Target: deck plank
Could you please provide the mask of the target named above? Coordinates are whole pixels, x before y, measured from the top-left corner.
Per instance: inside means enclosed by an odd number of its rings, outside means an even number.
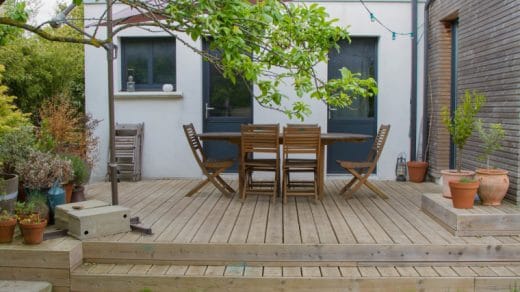
[[[298,212],[296,202],[296,198],[289,196],[287,204],[284,205],[283,220],[283,225],[284,243],[293,244],[298,244],[302,242],[299,222],[298,217]]]
[[[300,197],[296,197],[296,202],[301,235],[302,239],[302,243],[307,244],[315,244],[319,243],[319,237],[309,203],[308,198]]]
[[[316,202],[312,199],[308,199],[316,226],[320,242],[320,243],[325,244],[337,244],[339,243],[334,231],[331,223],[323,206],[321,201]]]
[[[279,244],[283,243],[283,231],[284,227],[283,222],[283,205],[281,201],[275,200],[276,201],[271,200],[270,202],[269,209],[266,234],[265,243],[275,243]]]
[[[233,230],[229,239],[229,243],[244,243],[247,241],[247,237],[251,226],[252,217],[253,217],[258,198],[258,196],[248,196],[243,204],[239,214]]]
[[[268,221],[268,215],[270,203],[271,198],[267,196],[259,196],[257,202],[251,222],[251,224],[247,238],[247,243],[265,243],[266,232]]]
[[[228,209],[233,199],[237,199],[235,196],[231,197],[221,196],[219,200],[215,206],[208,215],[196,233],[191,241],[193,243],[209,243],[224,215]]]

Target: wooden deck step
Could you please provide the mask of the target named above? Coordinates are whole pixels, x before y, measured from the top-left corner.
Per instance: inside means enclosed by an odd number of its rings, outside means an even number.
[[[348,266],[248,266],[243,264],[225,265],[177,265],[119,264],[93,264],[85,263],[71,273],[71,290],[76,291],[192,291],[215,291],[221,289],[232,290],[251,289],[253,286],[255,291],[282,291],[296,289],[300,291],[351,291],[380,289],[377,291],[462,291],[503,290],[512,291],[520,282],[520,265],[508,265],[486,266],[479,265],[461,266],[409,266],[405,267],[388,265]]]
[[[83,254],[85,261],[99,263],[164,264],[187,263],[210,264],[250,263],[261,264],[296,265],[332,264],[373,263],[385,262],[396,263],[410,263],[419,262],[433,265],[456,262],[519,262],[520,245],[516,244],[476,244],[472,245],[460,244],[438,244],[434,245],[404,244],[336,244],[332,245],[322,244],[210,244],[151,242],[147,243],[125,242],[111,242],[93,241],[83,243]]]

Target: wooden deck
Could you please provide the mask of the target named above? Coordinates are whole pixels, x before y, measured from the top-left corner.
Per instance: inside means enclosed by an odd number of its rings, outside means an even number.
[[[184,197],[185,193],[198,182],[193,180],[153,180],[136,183],[124,182],[120,184],[120,204],[130,208],[133,216],[139,216],[146,226],[151,226],[154,233],[152,236],[132,232],[95,239],[99,241],[147,243],[153,242],[164,243],[276,244],[377,244],[392,245],[507,244],[520,244],[520,236],[490,236],[456,237],[421,211],[421,193],[439,192],[439,186],[431,183],[418,184],[389,181],[374,181],[376,185],[387,193],[390,199],[383,200],[364,187],[350,200],[346,200],[336,194],[345,182],[341,180],[328,180],[325,188],[326,194],[324,200],[316,202],[312,199],[304,198],[289,198],[288,204],[283,205],[280,198],[275,202],[264,196],[249,196],[243,204],[236,196],[229,198],[222,195],[209,185],[193,197]],[[109,186],[106,182],[89,186],[88,191],[88,198],[110,201]]]
[[[53,283],[55,291],[227,291],[231,290],[280,291],[357,291],[361,290],[378,291],[486,291],[493,290],[516,291],[520,285],[520,239],[518,235],[496,236],[455,236],[421,210],[421,194],[440,192],[440,186],[428,183],[419,184],[388,181],[373,182],[390,197],[385,201],[364,187],[351,199],[347,200],[336,195],[345,181],[329,179],[325,187],[326,195],[322,201],[304,198],[291,198],[286,205],[278,198],[275,203],[265,196],[250,196],[243,202],[236,196],[229,198],[222,195],[210,185],[191,198],[183,196],[199,181],[191,180],[153,180],[121,183],[119,201],[154,231],[153,235],[130,232],[83,241],[66,238],[46,241],[40,246],[23,246],[18,238],[14,244],[0,245],[0,280],[46,280]],[[110,201],[110,187],[108,183],[88,185],[87,198]],[[510,206],[512,214],[516,207]]]

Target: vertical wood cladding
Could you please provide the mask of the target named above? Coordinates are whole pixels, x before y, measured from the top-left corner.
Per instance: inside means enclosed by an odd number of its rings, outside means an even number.
[[[492,166],[509,170],[511,185],[507,195],[510,200],[520,201],[519,183],[520,157],[519,145],[520,123],[520,0],[510,0],[478,1],[473,0],[434,0],[429,6],[428,40],[428,57],[427,72],[429,108],[433,113],[429,159],[431,165],[430,174],[437,178],[440,174],[440,170],[449,168],[449,134],[440,121],[441,107],[450,105],[451,30],[445,22],[459,18],[458,34],[458,70],[457,74],[458,96],[462,95],[465,90],[476,90],[486,95],[487,101],[478,116],[486,123],[502,123],[506,131],[506,137],[503,142],[503,149],[491,156]],[[475,133],[466,144],[463,156],[463,169],[474,169],[485,166],[477,158],[481,152],[481,142]]]

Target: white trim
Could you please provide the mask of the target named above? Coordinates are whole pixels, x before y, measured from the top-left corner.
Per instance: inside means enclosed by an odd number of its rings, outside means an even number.
[[[114,99],[143,99],[150,100],[157,99],[161,100],[168,99],[177,99],[183,97],[183,93],[179,91],[168,92],[158,91],[137,91],[133,92],[122,91],[114,93]]]

